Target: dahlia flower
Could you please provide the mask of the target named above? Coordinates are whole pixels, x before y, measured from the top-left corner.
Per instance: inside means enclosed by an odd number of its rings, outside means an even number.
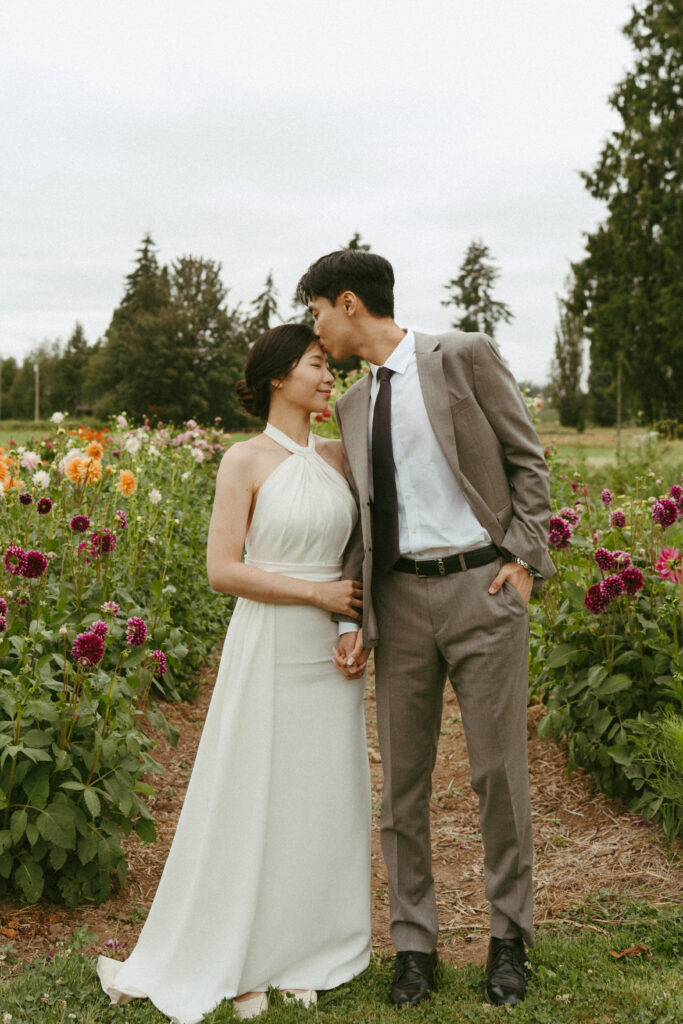
[[[125,530],[127,527],[127,519],[126,514],[124,510],[119,509],[114,513],[119,521],[121,530]]]
[[[0,615],[6,615],[8,610],[8,606],[6,601],[4,598],[0,598]]]
[[[568,547],[571,541],[572,533],[570,525],[562,518],[558,516],[552,516],[550,519],[550,524],[548,541],[551,546],[560,549]]]
[[[568,507],[564,507],[556,514],[567,522],[568,522],[573,529],[578,525],[579,519],[579,514],[574,508]]]
[[[0,615],[0,633],[4,632],[6,629],[6,619],[4,615]]]
[[[633,595],[644,586],[644,576],[641,570],[634,566],[628,566],[620,571],[619,575],[624,584],[625,592],[629,595]]]
[[[119,480],[116,486],[121,494],[127,497],[133,494],[137,487],[137,482],[133,473],[128,470],[121,470],[119,476]]]
[[[608,507],[612,501],[612,497],[611,493],[609,489],[605,488],[601,493],[601,499],[605,507]]]
[[[609,604],[609,597],[604,591],[602,583],[597,583],[589,587],[584,599],[587,610],[592,614],[599,614],[605,611]]]
[[[119,610],[119,605],[112,601],[106,601],[100,607],[101,614],[114,616],[118,614]]]
[[[95,532],[92,536],[90,541],[91,553],[93,557],[109,554],[114,551],[117,541],[116,535],[106,529],[101,532]]]
[[[167,671],[167,661],[164,653],[160,650],[155,650],[151,652],[151,656],[156,662],[156,673],[160,676],[164,676]]]
[[[104,639],[107,636],[109,628],[106,622],[101,620],[97,620],[90,626],[90,632],[94,633]]]
[[[610,528],[624,528],[626,524],[626,516],[622,510],[615,510],[610,515]]]
[[[25,551],[17,545],[9,545],[4,554],[3,562],[5,570],[12,575],[19,576],[23,576],[27,565],[27,556]]]
[[[667,528],[675,523],[678,517],[678,510],[674,501],[668,498],[665,498],[655,502],[652,508],[652,517],[653,521],[661,525],[663,529]]]
[[[39,578],[45,573],[48,563],[46,556],[41,552],[37,550],[31,550],[26,553],[26,565],[23,572],[24,578]]]
[[[618,597],[625,592],[625,584],[622,578],[618,575],[610,575],[605,578],[602,585],[604,592],[610,600]]]
[[[593,556],[596,563],[601,570],[607,572],[612,572],[616,567],[616,561],[613,553],[604,548],[597,548],[594,552]]]
[[[31,506],[33,503],[33,496],[27,492],[23,492],[18,495],[18,499],[21,504],[27,507]]]
[[[34,486],[43,489],[49,485],[50,481],[50,477],[48,472],[44,470],[38,470],[33,476],[33,482]]]
[[[74,516],[71,520],[69,524],[70,529],[74,532],[82,533],[86,532],[90,524],[90,520],[88,516],[79,514]]]
[[[39,515],[44,515],[48,514],[51,510],[53,506],[52,500],[48,497],[43,497],[38,500],[37,505],[37,511]]]
[[[78,635],[73,643],[71,653],[74,660],[83,665],[95,666],[102,658],[104,654],[104,641],[101,636],[93,632],[86,632]]]
[[[140,647],[145,642],[147,635],[147,627],[145,622],[141,617],[134,616],[128,619],[126,634],[128,644],[133,647]]]
[[[668,579],[678,583],[683,582],[683,564],[679,548],[663,548],[655,567],[657,572],[661,578]]]

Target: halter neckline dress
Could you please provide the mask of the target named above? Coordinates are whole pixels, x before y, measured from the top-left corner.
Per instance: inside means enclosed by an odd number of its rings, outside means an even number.
[[[347,681],[334,667],[331,656],[339,634],[328,613],[311,605],[277,605],[239,598],[234,609],[184,806],[157,893],[134,951],[125,963],[100,956],[97,969],[103,987],[115,1004],[145,996],[178,1024],[195,1024],[223,999],[269,987],[326,990],[348,981],[368,966],[370,949],[370,787],[362,700],[364,681]],[[346,481],[316,452],[314,436],[302,447],[269,423],[263,432],[290,453],[261,485],[246,539],[246,563],[268,572],[321,581],[339,579],[343,552],[356,520],[356,506]]]

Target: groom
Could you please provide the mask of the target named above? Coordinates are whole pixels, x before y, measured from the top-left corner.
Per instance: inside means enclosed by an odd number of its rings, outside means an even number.
[[[336,361],[355,354],[369,361],[371,372],[338,400],[335,410],[344,447],[347,476],[360,507],[359,523],[346,553],[343,575],[365,581],[363,625],[341,624],[336,663],[351,678],[362,673],[370,648],[375,648],[377,718],[384,777],[380,838],[389,876],[390,933],[398,955],[390,999],[398,1006],[418,1004],[436,986],[438,925],[431,862],[429,806],[446,676],[457,694],[468,747],[472,786],[478,794],[491,934],[487,966],[486,999],[495,1004],[514,1004],[525,997],[525,942],[532,946],[532,841],[526,741],[526,708],[528,665],[528,602],[533,586],[555,571],[546,550],[550,475],[517,385],[487,336],[453,331],[435,337],[400,328],[394,320],[393,269],[386,259],[366,251],[344,250],[319,258],[299,280],[298,295],[314,315],[316,336]]]

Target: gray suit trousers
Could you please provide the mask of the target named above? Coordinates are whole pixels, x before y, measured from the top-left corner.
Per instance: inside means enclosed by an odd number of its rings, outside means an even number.
[[[507,581],[495,596],[487,592],[503,561],[442,577],[423,579],[396,571],[374,574],[372,590],[381,641],[375,651],[378,732],[384,771],[381,828],[382,849],[388,870],[392,941],[397,950],[432,951],[436,946],[438,927],[431,859],[430,824],[431,777],[436,758],[445,681],[449,677],[459,701],[468,750],[472,786],[478,794],[491,934],[501,938],[521,937],[533,945],[531,813],[528,776],[526,723],[529,623],[523,599]]]

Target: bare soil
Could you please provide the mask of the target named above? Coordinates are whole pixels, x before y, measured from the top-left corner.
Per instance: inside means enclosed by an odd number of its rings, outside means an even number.
[[[579,769],[568,776],[566,751],[551,739],[540,740],[535,727],[544,710],[538,705],[528,710],[529,758],[535,842],[535,916],[537,925],[561,919],[569,906],[602,889],[647,898],[657,904],[680,902],[683,889],[683,862],[680,855],[667,855],[658,830],[596,791],[590,778]],[[216,664],[208,668],[196,701],[166,707],[167,718],[181,731],[177,747],[171,747],[161,734],[154,734],[157,745],[154,755],[166,772],[150,779],[158,795],[150,799],[157,829],[157,843],[146,845],[134,834],[124,841],[129,866],[126,885],[99,906],[84,904],[71,911],[45,901],[28,907],[6,902],[0,908],[0,950],[10,942],[19,963],[56,953],[72,944],[74,930],[84,928],[98,937],[82,946],[85,953],[106,953],[123,959],[135,944],[154,894],[172,841],[210,699]],[[488,938],[487,904],[484,896],[482,850],[476,799],[470,787],[466,746],[456,699],[449,686],[445,695],[439,753],[433,779],[431,811],[433,861],[441,928],[441,954],[449,963],[485,963]],[[382,769],[377,740],[374,692],[370,675],[365,702],[373,798],[372,855],[372,899],[373,945],[377,950],[390,951],[386,871],[380,850],[378,822]]]

